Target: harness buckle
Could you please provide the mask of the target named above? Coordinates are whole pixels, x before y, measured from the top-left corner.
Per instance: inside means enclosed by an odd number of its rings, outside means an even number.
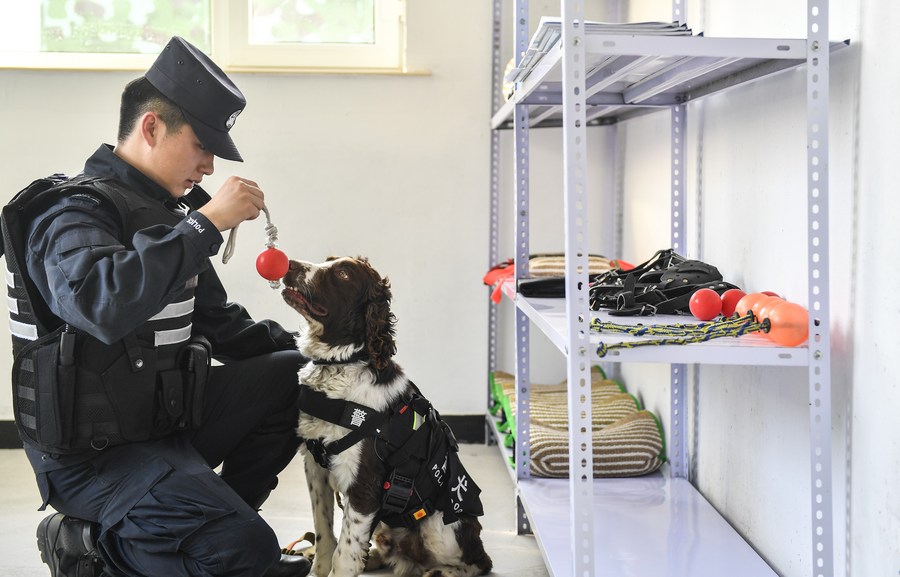
[[[435,511],[435,509],[430,500],[424,500],[420,507],[409,512],[401,518],[404,525],[408,528],[413,528],[418,523],[433,515]]]
[[[314,459],[317,464],[326,469],[329,469],[330,460],[328,452],[324,443],[321,439],[306,439],[306,445],[307,449]]]
[[[395,470],[392,474],[390,480],[386,481],[384,487],[385,493],[382,505],[382,510],[394,513],[400,513],[404,511],[409,500],[413,493],[413,479],[399,474]]]

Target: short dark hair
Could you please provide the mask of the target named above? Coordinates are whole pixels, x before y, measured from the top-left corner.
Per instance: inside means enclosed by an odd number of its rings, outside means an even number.
[[[151,111],[155,112],[171,131],[177,132],[187,121],[181,109],[173,102],[152,85],[146,78],[142,76],[128,83],[122,93],[117,141],[122,142],[127,138],[134,128],[135,124],[142,115]]]

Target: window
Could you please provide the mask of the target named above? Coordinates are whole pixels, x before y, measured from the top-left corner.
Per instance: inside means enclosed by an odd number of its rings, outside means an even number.
[[[171,36],[178,34],[209,54],[225,69],[274,69],[399,70],[403,68],[404,0],[182,0],[175,2],[168,0],[19,0],[3,7],[4,18],[0,22],[0,67],[31,68],[146,69]]]
[[[230,65],[236,67],[254,66],[286,67],[367,68],[398,69],[402,67],[402,0],[242,0],[229,5],[229,12],[219,12],[214,22],[217,27],[227,26],[229,33],[215,38],[228,44],[220,47]]]

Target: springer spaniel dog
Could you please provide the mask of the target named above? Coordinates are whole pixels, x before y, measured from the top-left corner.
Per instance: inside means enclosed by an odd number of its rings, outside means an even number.
[[[304,318],[297,341],[300,352],[310,360],[299,372],[301,385],[299,434],[314,518],[316,545],[312,574],[316,576],[358,576],[363,570],[388,565],[400,576],[469,577],[490,573],[493,563],[483,547],[478,516],[483,514],[478,488],[458,459],[456,439],[433,407],[392,359],[396,351],[390,285],[364,258],[343,257],[316,264],[292,260],[284,279],[283,299]],[[339,541],[335,536],[333,525],[335,497],[344,509]]]

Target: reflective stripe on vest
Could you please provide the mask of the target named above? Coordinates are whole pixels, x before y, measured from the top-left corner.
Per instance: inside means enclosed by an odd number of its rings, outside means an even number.
[[[161,311],[149,319],[149,321],[153,321],[174,318],[186,315],[192,313],[194,309],[194,298],[192,297],[188,300],[169,304]]]
[[[9,329],[12,336],[32,341],[38,339],[38,330],[36,325],[23,323],[10,319],[9,322]]]
[[[192,326],[192,318],[195,301],[193,288],[198,284],[196,275],[186,281],[184,290],[180,296],[181,300],[170,303],[145,323],[144,327],[152,331],[153,339],[153,345],[158,348],[170,345],[177,345],[187,341],[191,338]]]
[[[159,331],[155,331],[154,336],[154,346],[158,347],[168,345],[176,344],[190,340],[192,325],[187,325],[189,326],[178,329]]]
[[[32,341],[38,339],[38,327],[32,322],[24,322],[15,318],[14,315],[21,318],[25,321],[33,321],[33,315],[20,311],[18,293],[24,294],[24,290],[21,287],[17,290],[15,274],[7,269],[6,273],[6,277],[8,288],[8,293],[9,329],[12,336],[25,340]]]

